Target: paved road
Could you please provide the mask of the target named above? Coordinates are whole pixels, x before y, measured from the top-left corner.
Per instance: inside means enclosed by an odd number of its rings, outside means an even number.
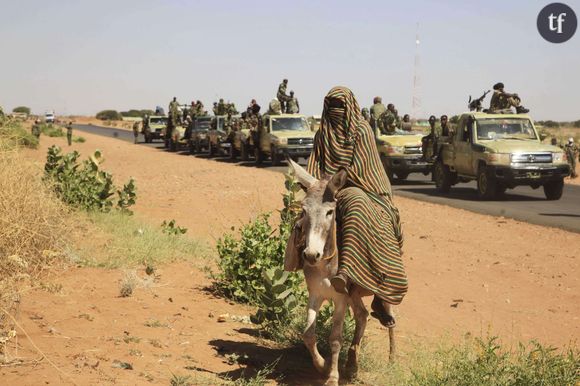
[[[566,185],[562,199],[557,201],[546,201],[542,188],[535,190],[528,187],[518,187],[512,190],[508,190],[501,200],[491,201],[481,201],[476,198],[475,183],[459,184],[452,188],[450,194],[442,195],[436,192],[434,184],[430,183],[430,178],[419,174],[411,174],[408,180],[393,186],[395,194],[411,198],[450,206],[484,214],[507,217],[536,224],[557,227],[580,233],[580,186]],[[133,141],[133,135],[131,131],[107,128],[89,125],[73,125],[76,129],[94,134],[112,137],[131,142]],[[142,145],[163,149],[162,143],[145,144],[141,135],[140,139]],[[266,164],[261,167],[282,172],[286,171],[287,167],[273,167]],[[252,162],[238,164],[243,166],[255,167]],[[216,158],[216,162],[230,162],[229,160],[222,158]],[[429,214],[425,213],[427,219]],[[188,154],[184,152],[178,154]]]

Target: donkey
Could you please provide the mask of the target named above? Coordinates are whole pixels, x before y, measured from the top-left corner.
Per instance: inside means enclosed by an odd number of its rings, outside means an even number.
[[[348,295],[337,293],[329,281],[338,271],[338,254],[336,220],[336,195],[347,182],[347,169],[342,169],[332,176],[327,176],[318,181],[296,162],[288,160],[298,182],[306,192],[306,196],[302,203],[302,216],[297,221],[296,226],[300,231],[294,232],[287,245],[285,260],[285,270],[303,269],[309,295],[306,326],[303,336],[303,340],[312,357],[313,363],[318,372],[329,377],[324,385],[331,386],[338,385],[339,376],[338,361],[343,339],[342,333],[345,314],[348,307],[352,308],[356,323],[354,337],[348,352],[347,370],[352,377],[358,371],[358,359],[361,341],[365,331],[369,314],[361,298],[373,293],[353,283]],[[323,302],[331,300],[334,304],[334,313],[332,319],[332,327],[329,339],[332,357],[327,361],[321,356],[317,348],[315,327],[318,313]],[[394,329],[389,327],[390,349],[390,359],[394,359],[395,351]]]

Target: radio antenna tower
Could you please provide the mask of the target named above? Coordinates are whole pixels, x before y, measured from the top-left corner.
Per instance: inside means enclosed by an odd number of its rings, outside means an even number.
[[[420,65],[420,52],[419,45],[420,47],[419,30],[419,23],[417,23],[416,32],[415,49],[414,68],[413,83],[412,106],[412,118],[416,119],[420,118],[421,112],[421,88]]]

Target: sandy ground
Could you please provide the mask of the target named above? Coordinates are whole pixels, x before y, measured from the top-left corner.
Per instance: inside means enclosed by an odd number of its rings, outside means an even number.
[[[37,289],[23,294],[19,321],[37,346],[66,376],[45,360],[34,364],[0,368],[0,377],[9,384],[62,384],[73,380],[79,384],[137,384],[149,379],[152,384],[167,384],[171,374],[239,374],[240,366],[225,363],[223,353],[248,353],[251,365],[263,365],[284,354],[286,367],[281,370],[290,384],[319,384],[304,379],[316,379],[302,349],[295,352],[274,349],[252,337],[253,327],[233,321],[217,323],[218,314],[248,315],[251,310],[214,297],[204,289],[211,283],[202,273],[184,263],[163,267],[159,280],[149,288],[140,289],[130,298],[118,298],[118,283],[124,272],[90,269],[70,269],[55,281],[63,287],[55,293]],[[405,259],[410,285],[409,294],[397,309],[399,339],[403,349],[408,342],[462,337],[466,332],[475,335],[498,334],[508,344],[533,339],[558,346],[575,345],[580,333],[580,279],[578,263],[580,246],[580,235],[566,231],[477,214],[453,208],[396,197],[405,229]],[[281,207],[283,176],[274,172],[166,152],[162,150],[133,145],[109,138],[83,134],[88,142],[71,146],[86,156],[96,148],[102,150],[106,159],[104,166],[120,184],[132,175],[136,180],[138,192],[137,214],[154,224],[173,218],[189,229],[188,235],[212,243],[233,225],[239,225],[263,211],[273,211]],[[19,330],[19,356],[27,360],[38,359],[40,355]],[[45,149],[53,143],[63,145],[65,141],[59,138],[42,138],[40,150],[26,152],[41,165],[46,153]],[[370,339],[387,339],[381,327],[373,319],[369,324]],[[133,371],[114,368],[114,359],[133,364]],[[148,327],[143,324],[152,319],[160,321],[161,327]],[[140,337],[140,343],[125,340],[127,336]],[[157,338],[162,347],[150,343]]]

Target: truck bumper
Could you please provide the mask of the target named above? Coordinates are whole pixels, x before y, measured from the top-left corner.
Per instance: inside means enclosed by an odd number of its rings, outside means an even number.
[[[520,185],[534,185],[538,186],[548,182],[560,180],[570,175],[570,169],[569,165],[549,165],[545,166],[524,167],[502,166],[488,166],[493,172],[497,180],[509,187],[514,187]]]
[[[277,153],[282,155],[286,155],[290,157],[302,157],[306,158],[309,157],[313,149],[313,148],[312,144],[311,146],[292,147],[284,148],[277,148]]]
[[[422,156],[421,155],[405,156],[387,156],[381,155],[381,157],[384,167],[396,174],[397,172],[404,173],[428,173],[431,169],[431,164],[425,161],[421,160]]]

